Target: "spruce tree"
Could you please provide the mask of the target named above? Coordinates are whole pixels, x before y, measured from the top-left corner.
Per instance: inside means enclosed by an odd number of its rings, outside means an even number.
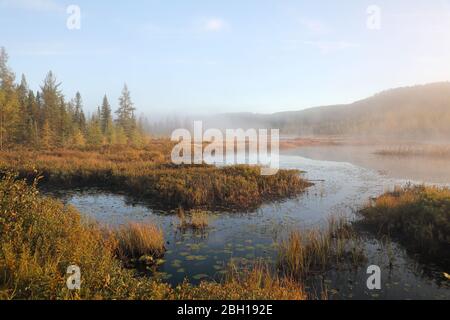
[[[51,71],[50,71],[44,80],[44,84],[41,86],[42,100],[43,126],[47,122],[49,129],[53,135],[57,135],[61,130],[61,117],[63,113],[61,109],[62,95],[59,89],[60,84],[57,82],[55,77]]]
[[[134,113],[135,109],[133,103],[131,99],[130,91],[129,91],[127,86],[125,83],[122,93],[121,97],[119,99],[119,108],[116,112],[117,116],[118,116],[117,120],[118,126],[122,127],[127,137],[130,138],[132,137],[135,126],[135,118]]]
[[[114,132],[111,108],[106,95],[105,95],[102,103],[100,115],[101,125],[102,132],[106,139],[108,144],[113,144],[113,136]]]
[[[85,133],[86,131],[86,120],[83,109],[83,104],[81,94],[77,92],[73,101],[74,108],[75,108],[74,112],[75,112],[74,116],[74,120],[78,128],[81,132]]]

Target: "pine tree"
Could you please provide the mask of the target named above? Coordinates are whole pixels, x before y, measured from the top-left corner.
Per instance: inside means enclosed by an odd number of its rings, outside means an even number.
[[[83,109],[83,104],[81,94],[77,92],[73,101],[74,109],[75,107],[74,116],[74,120],[78,128],[81,132],[85,133],[86,131],[86,120]]]
[[[134,113],[135,109],[133,103],[131,99],[130,93],[126,84],[125,83],[122,93],[121,97],[119,99],[119,109],[115,112],[118,116],[117,122],[120,127],[122,127],[127,137],[130,138],[133,134],[135,127],[136,123]]]
[[[47,122],[50,130],[53,134],[57,136],[62,130],[62,121],[61,117],[63,116],[62,105],[62,95],[59,89],[60,84],[56,82],[56,79],[51,71],[50,71],[44,80],[43,86],[41,86],[42,96],[42,100],[43,126]],[[59,142],[61,141],[52,141],[52,143]]]
[[[113,136],[114,132],[111,108],[106,95],[105,95],[103,99],[103,103],[102,103],[100,116],[102,132],[106,139],[108,144],[113,144]]]
[[[106,94],[103,99],[102,104],[88,121],[83,111],[83,101],[78,91],[72,101],[66,103],[65,98],[60,89],[60,85],[51,71],[47,74],[39,91],[35,93],[29,89],[25,75],[22,75],[20,85],[15,85],[15,76],[8,66],[8,56],[4,48],[0,48],[0,149],[6,146],[17,144],[46,148],[71,146],[78,147],[86,144],[97,147],[106,143],[125,145],[129,143],[136,146],[140,146],[145,143],[144,124],[141,118],[138,124],[134,115],[135,109],[128,89],[125,83],[120,99],[116,122],[113,121],[112,111]]]
[[[18,143],[26,145],[30,143],[31,139],[31,132],[29,126],[32,120],[32,116],[29,109],[29,90],[25,75],[22,75],[21,82],[17,89],[18,95],[20,116],[18,126]]]

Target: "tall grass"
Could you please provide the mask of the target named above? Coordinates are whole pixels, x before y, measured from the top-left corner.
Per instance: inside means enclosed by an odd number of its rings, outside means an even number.
[[[170,143],[154,142],[155,144],[143,149],[109,149],[105,147],[98,150],[83,151],[79,150],[59,150],[36,152],[21,149],[17,150],[0,152],[0,170],[14,170],[19,172],[22,177],[32,180],[38,175],[43,175],[42,183],[55,187],[96,187],[114,191],[124,192],[158,206],[174,209],[180,206],[186,209],[235,209],[244,210],[256,208],[264,202],[294,196],[305,190],[310,184],[301,178],[296,170],[281,170],[274,176],[261,176],[259,167],[237,166],[222,168],[205,165],[192,166],[184,165],[177,166],[170,163]]]
[[[24,181],[11,174],[6,174],[0,182],[0,299],[173,299],[210,299],[214,300],[233,299],[304,299],[305,297],[298,284],[287,280],[274,277],[265,270],[258,268],[251,269],[237,277],[228,277],[222,282],[203,282],[197,287],[186,282],[174,288],[164,283],[147,278],[137,277],[133,271],[125,269],[117,258],[117,249],[130,256],[138,256],[149,252],[157,253],[162,251],[162,234],[159,229],[151,225],[132,225],[121,229],[117,238],[111,236],[111,232],[107,232],[94,223],[83,220],[78,212],[72,207],[66,207],[58,201],[40,196],[35,185],[30,186]],[[67,276],[66,272],[69,265],[78,265],[81,270],[81,290],[68,291],[66,284]]]
[[[320,274],[327,271],[331,268],[336,268],[348,263],[352,267],[357,266],[366,259],[362,247],[362,243],[349,223],[343,218],[336,219],[330,218],[327,230],[316,229],[303,231],[296,230],[291,232],[286,240],[282,241],[279,249],[278,266],[281,272],[289,278],[299,279],[303,280],[312,275]]]
[[[248,268],[242,269],[235,265],[231,265],[222,283],[210,282],[204,281],[194,288],[186,283],[179,287],[181,293],[177,298],[185,300],[196,299],[235,300],[307,300],[308,298],[302,285],[294,279],[286,277],[280,277],[266,264],[259,262]]]
[[[202,210],[191,210],[187,216],[181,208],[178,213],[179,222],[178,229],[184,231],[188,230],[199,231],[204,231],[208,228],[209,224],[209,214]]]
[[[379,197],[364,208],[360,212],[362,219],[361,223],[376,232],[377,234],[388,235],[399,240],[409,248],[413,249],[427,256],[434,256],[441,261],[446,260],[448,265],[448,249],[450,246],[450,188],[445,188],[422,186],[410,186],[398,187],[392,192],[389,192]]]
[[[114,237],[117,242],[117,255],[123,259],[137,259],[143,256],[161,257],[164,253],[165,249],[164,235],[161,229],[153,224],[137,223],[130,223],[114,231]]]

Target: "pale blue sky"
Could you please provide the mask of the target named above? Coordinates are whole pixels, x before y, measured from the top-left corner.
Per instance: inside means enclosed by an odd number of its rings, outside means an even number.
[[[106,92],[115,106],[123,84],[127,82],[139,111],[147,113],[200,113],[245,111],[265,113],[300,109],[312,106],[351,102],[388,88],[429,82],[450,80],[450,2],[441,0],[386,0],[380,1],[350,0],[346,1],[228,0],[95,1],[17,0],[0,0],[0,46],[5,46],[10,55],[10,62],[17,75],[25,73],[32,88],[37,89],[48,70],[52,70],[58,77],[67,96],[72,97],[77,89],[82,93],[86,110],[92,110],[100,101]],[[81,7],[81,30],[68,30],[66,9],[71,3]],[[381,29],[374,31],[366,27],[368,5],[378,5],[381,10]]]

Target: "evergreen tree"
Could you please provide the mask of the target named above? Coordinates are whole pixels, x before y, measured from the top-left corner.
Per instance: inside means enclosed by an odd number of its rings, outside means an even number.
[[[78,128],[81,132],[85,133],[86,131],[86,120],[83,109],[83,104],[81,94],[77,92],[73,101],[74,107],[75,109],[74,114],[74,120]]]
[[[103,102],[101,108],[101,113],[100,115],[102,132],[106,139],[108,144],[112,144],[113,142],[113,136],[114,132],[111,108],[106,95],[105,95],[103,99]]]
[[[143,117],[137,122],[134,114],[135,110],[128,88],[124,86],[119,102],[119,108],[117,112],[117,122],[113,121],[111,108],[106,94],[103,99],[102,104],[94,114],[87,121],[83,109],[83,102],[79,91],[71,102],[66,102],[64,97],[60,90],[60,85],[51,71],[47,74],[39,91],[35,93],[29,89],[25,76],[23,74],[19,85],[15,85],[15,76],[8,66],[8,56],[5,50],[1,47],[0,52],[0,148],[16,144],[46,148],[73,146],[79,147],[86,144],[97,147],[106,143],[125,145],[129,143],[136,146],[140,146],[145,143],[144,124]]]
[[[118,117],[117,122],[120,127],[122,127],[127,137],[130,138],[133,134],[135,128],[136,122],[134,114],[135,109],[133,103],[131,99],[130,93],[126,84],[125,83],[122,93],[121,97],[119,99],[119,108],[116,112]]]
[[[61,107],[62,99],[62,95],[59,89],[60,84],[56,83],[56,79],[51,71],[50,71],[44,80],[43,86],[41,86],[42,96],[42,109],[44,126],[46,121],[52,136],[62,131],[61,128],[61,123],[62,112]]]

